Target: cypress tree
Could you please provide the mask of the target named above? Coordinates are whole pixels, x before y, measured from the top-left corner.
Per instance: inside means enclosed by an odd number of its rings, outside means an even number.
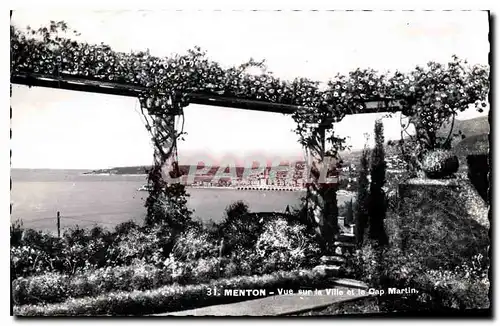
[[[387,204],[383,187],[386,181],[386,168],[384,142],[384,133],[383,124],[380,120],[376,121],[374,130],[375,134],[375,147],[372,152],[371,163],[371,176],[370,191],[368,203],[369,227],[369,237],[380,245],[385,245],[388,241],[384,226],[384,221],[387,209]]]
[[[348,202],[347,207],[347,209],[346,216],[344,220],[344,225],[347,226],[351,225],[352,224],[354,219],[353,204],[352,199]]]
[[[355,224],[356,240],[359,246],[362,246],[364,239],[365,230],[368,224],[368,208],[369,186],[368,176],[369,170],[369,150],[366,146],[362,153],[359,170],[357,196],[355,214]]]

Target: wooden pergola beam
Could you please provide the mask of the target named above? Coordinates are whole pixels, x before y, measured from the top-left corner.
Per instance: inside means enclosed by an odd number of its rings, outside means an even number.
[[[83,78],[70,75],[63,75],[59,78],[41,74],[30,74],[18,73],[11,76],[11,83],[29,86],[54,88],[59,89],[114,95],[133,97],[137,97],[147,91],[147,87],[96,80],[89,78]],[[188,92],[183,94],[189,96],[189,103],[252,110],[287,114],[291,114],[297,110],[298,106],[246,99],[201,93]]]
[[[111,82],[107,82],[91,78],[84,78],[67,74],[62,74],[57,78],[51,75],[38,74],[32,73],[23,73],[22,72],[11,75],[11,83],[21,85],[69,90],[122,96],[135,97],[147,92],[147,88],[141,86]],[[244,99],[219,95],[192,92],[188,92],[183,94],[188,96],[190,102],[188,103],[250,110],[286,114],[293,114],[300,106],[277,103],[254,100]],[[378,101],[379,105],[366,105],[366,109],[353,113],[353,114],[401,111],[401,107],[395,102],[383,101]]]
[[[28,86],[43,87],[67,90],[88,92],[95,93],[133,97],[137,97],[148,89],[142,87],[117,83],[99,81],[88,78],[81,78],[70,75],[64,75],[59,78],[55,78],[49,75],[37,74],[30,74],[19,73],[11,75],[11,83]]]

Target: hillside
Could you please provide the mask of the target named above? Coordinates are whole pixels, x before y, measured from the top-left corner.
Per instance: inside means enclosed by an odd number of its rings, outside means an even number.
[[[455,124],[456,126],[455,130],[461,130],[466,136],[470,136],[480,134],[489,133],[490,129],[489,121],[487,116],[480,117],[466,120],[456,120]]]
[[[475,135],[464,139],[454,147],[454,151],[457,156],[462,157],[473,154],[484,154],[488,153],[489,149],[489,143],[488,134],[481,134],[479,135]]]
[[[460,130],[465,137],[463,140],[459,137],[454,139],[452,143],[453,148],[461,144],[457,151],[457,155],[461,156],[465,156],[478,150],[481,151],[489,150],[488,136],[490,128],[487,116],[464,120],[455,120],[453,129],[453,133],[458,133]],[[350,151],[345,151],[341,153],[342,160],[348,164],[352,163],[357,165],[361,156],[362,150],[357,149]],[[447,137],[450,131],[451,123],[450,123],[443,126],[438,132],[438,137]],[[390,146],[386,146],[386,155],[388,156],[396,154],[397,148]]]
[[[108,169],[101,169],[95,170],[88,172],[83,173],[85,174],[110,174],[108,173],[115,174],[146,174],[147,170],[151,168],[151,166],[132,166],[130,167],[116,167]]]
[[[147,174],[147,172],[152,166],[133,166],[131,167],[117,167],[109,169],[103,169],[95,170],[88,172],[83,173],[85,174],[115,174],[119,175],[130,174]],[[209,171],[204,175],[209,176],[214,176],[217,172],[219,170],[219,166],[212,166]],[[191,167],[190,165],[180,165],[179,167],[183,174],[187,174]],[[244,167],[235,167],[237,177],[243,177]],[[300,169],[300,167],[303,162],[296,162],[297,168]],[[205,167],[201,165],[198,165],[197,169],[200,170]],[[228,166],[224,171],[226,173],[230,173]],[[265,168],[270,171],[272,167]]]
[[[455,133],[461,131],[464,136],[468,137],[485,134],[489,134],[490,128],[487,116],[464,120],[455,120],[453,131]],[[449,133],[451,125],[451,123],[449,123],[444,126],[438,131],[438,136],[442,137],[446,137]],[[460,138],[454,142],[456,143],[460,142]]]

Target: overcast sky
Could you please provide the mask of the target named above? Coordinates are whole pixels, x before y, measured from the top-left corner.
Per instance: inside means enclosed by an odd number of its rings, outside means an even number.
[[[46,25],[52,20],[64,20],[73,28],[82,33],[82,38],[89,43],[107,43],[118,51],[143,50],[149,48],[153,55],[164,56],[183,52],[197,45],[208,52],[208,56],[224,65],[240,64],[252,57],[258,60],[265,59],[270,71],[280,77],[290,79],[300,76],[325,81],[337,73],[345,73],[358,67],[368,67],[383,71],[396,69],[405,71],[431,60],[446,62],[455,54],[473,64],[488,64],[488,17],[486,12],[240,12],[110,11],[106,12],[64,11],[14,11],[11,22],[20,27]],[[152,159],[152,145],[139,113],[139,102],[133,98],[19,86],[14,86],[12,101],[13,116],[12,167],[19,168],[100,168],[131,165],[150,164]],[[302,151],[292,130],[295,125],[291,118],[285,115],[194,105],[185,108],[187,138],[178,145],[181,163],[189,164],[209,156],[216,160],[230,153],[240,159],[251,155],[301,157]],[[338,133],[349,138],[349,143],[355,148],[361,148],[365,144],[364,133],[372,132],[374,122],[380,114],[349,116],[336,126]],[[384,121],[386,139],[399,138],[399,116]],[[458,116],[463,119],[479,116],[474,110]]]

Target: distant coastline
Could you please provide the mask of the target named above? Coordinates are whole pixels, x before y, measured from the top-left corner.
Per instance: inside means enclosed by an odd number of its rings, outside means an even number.
[[[99,169],[87,171],[82,174],[103,175],[146,175],[151,168],[151,166],[132,166],[130,167],[117,167],[106,169]],[[194,165],[179,165],[179,169],[186,175]],[[220,166],[211,166],[209,171],[207,171],[207,175],[215,175],[218,170],[219,170]],[[233,167],[236,171],[237,175],[241,175],[246,167],[239,166]],[[304,165],[306,162],[296,162],[294,163]],[[204,168],[203,166],[198,166],[198,170]],[[267,169],[270,170],[274,167],[268,166]],[[226,169],[230,169],[227,166]]]
[[[105,176],[112,176],[116,175],[125,176],[147,176],[147,174],[145,173],[126,174],[124,173],[99,173],[87,172],[83,172],[82,175],[88,175]]]
[[[88,175],[142,175],[146,175],[148,170],[152,167],[148,166],[133,166],[131,167],[117,167],[106,169],[101,169],[86,171],[81,174]]]

